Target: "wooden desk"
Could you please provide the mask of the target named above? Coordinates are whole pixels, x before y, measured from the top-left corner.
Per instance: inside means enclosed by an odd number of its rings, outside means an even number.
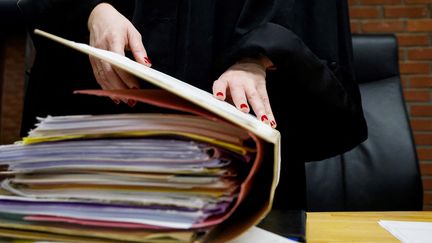
[[[432,211],[424,211],[420,212],[349,212],[327,213],[307,213],[307,233],[306,237],[308,243],[320,242],[400,242],[387,231],[378,224],[379,220],[412,221],[432,222]]]

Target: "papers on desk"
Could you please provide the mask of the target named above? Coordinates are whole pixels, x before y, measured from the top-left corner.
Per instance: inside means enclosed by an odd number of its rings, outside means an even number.
[[[237,206],[240,200],[241,186],[249,174],[253,165],[257,147],[247,132],[227,123],[189,115],[137,114],[120,114],[115,115],[48,117],[40,120],[37,128],[30,132],[24,143],[0,146],[1,188],[4,192],[0,196],[0,237],[13,235],[27,239],[62,239],[65,235],[84,241],[95,236],[108,240],[129,240],[135,242],[189,242],[196,239],[227,218]]]
[[[382,227],[389,231],[391,234],[404,243],[428,243],[432,242],[432,223],[428,222],[417,222],[395,221],[390,221],[382,220],[378,222]]]
[[[237,238],[227,243],[242,243],[261,242],[284,243],[295,243],[298,241],[294,241],[283,237],[258,227],[253,227],[241,235]]]

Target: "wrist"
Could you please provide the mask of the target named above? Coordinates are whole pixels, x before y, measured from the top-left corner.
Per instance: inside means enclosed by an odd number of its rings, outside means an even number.
[[[262,63],[266,70],[276,70],[276,66],[274,64],[267,56],[261,55],[260,58],[261,63]]]
[[[263,55],[259,55],[261,56],[255,58],[249,57],[245,57],[239,60],[239,63],[252,63],[256,64],[260,66],[265,70],[274,70],[275,68],[275,67],[272,61],[267,57]]]

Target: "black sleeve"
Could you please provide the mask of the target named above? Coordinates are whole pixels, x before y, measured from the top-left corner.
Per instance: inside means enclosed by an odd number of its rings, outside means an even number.
[[[321,59],[289,28],[299,19],[293,19],[290,14],[293,9],[293,1],[285,0],[271,0],[255,1],[251,0],[245,2],[237,23],[232,44],[228,48],[221,59],[226,62],[221,65],[225,68],[240,58],[247,56],[265,55],[276,65],[277,71],[266,76],[270,98],[279,128],[282,134],[283,143],[290,146],[293,156],[307,161],[318,160],[348,151],[367,138],[367,129],[363,114],[358,86],[354,81],[351,75],[337,73],[327,65],[327,60]],[[341,45],[338,52],[350,52]],[[345,64],[350,62],[346,59]]]

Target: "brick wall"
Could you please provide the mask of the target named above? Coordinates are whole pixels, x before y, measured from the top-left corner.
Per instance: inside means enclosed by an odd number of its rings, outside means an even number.
[[[22,112],[24,88],[25,58],[25,35],[21,33],[19,34],[14,34],[7,36],[4,40],[4,46],[0,46],[1,49],[3,47],[1,59],[2,57],[3,73],[1,73],[3,81],[3,92],[0,96],[1,100],[0,129],[0,144],[7,144],[12,143],[20,139],[19,135]]]
[[[418,155],[421,162],[421,167],[424,189],[424,206],[425,210],[432,210],[432,98],[431,94],[432,78],[432,0],[350,0],[350,6],[351,24],[353,33],[395,33],[398,38],[399,47],[400,69],[404,89],[404,93],[410,115],[412,127],[414,131]]]

